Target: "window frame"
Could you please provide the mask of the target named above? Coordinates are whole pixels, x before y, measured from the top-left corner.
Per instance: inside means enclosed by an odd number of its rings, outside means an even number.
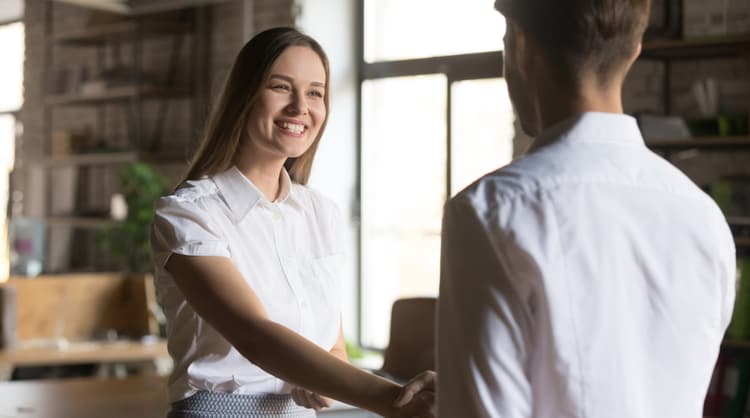
[[[361,219],[362,185],[362,140],[362,91],[364,81],[404,76],[413,76],[435,74],[443,74],[446,78],[446,168],[445,189],[447,199],[452,195],[451,185],[452,171],[452,128],[451,124],[452,112],[452,83],[461,81],[496,78],[504,78],[504,58],[502,50],[483,52],[386,61],[366,62],[365,57],[365,0],[358,0],[357,5],[356,18],[357,29],[357,69],[356,126],[357,132],[355,173],[356,171],[355,209],[354,218],[357,224],[356,237],[356,336],[357,344],[369,350],[382,351],[384,348],[363,346],[363,335],[362,324],[364,315],[363,308],[363,255],[362,251],[363,225]]]

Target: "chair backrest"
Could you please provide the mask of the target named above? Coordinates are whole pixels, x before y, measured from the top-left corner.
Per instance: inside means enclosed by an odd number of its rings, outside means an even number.
[[[383,371],[400,380],[408,380],[425,370],[435,370],[435,320],[436,298],[408,298],[396,300],[392,307],[391,317],[390,340],[384,355]]]
[[[31,279],[25,278],[12,278],[2,287],[9,287],[12,295],[12,306],[5,309],[5,315],[10,315],[14,318],[13,331],[15,342],[34,340],[63,339],[70,341],[86,341],[101,335],[108,330],[115,330],[119,336],[136,338],[157,332],[157,325],[151,313],[155,303],[153,284],[150,276],[140,276],[128,277],[114,274],[85,274],[50,276],[43,276]]]

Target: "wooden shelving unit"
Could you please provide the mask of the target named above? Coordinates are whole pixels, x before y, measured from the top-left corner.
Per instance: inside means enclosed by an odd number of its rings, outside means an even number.
[[[83,154],[73,154],[63,157],[50,157],[41,162],[44,166],[51,167],[83,166],[88,165],[103,165],[124,164],[139,161],[143,161],[156,164],[187,163],[188,158],[162,154],[137,153],[132,151],[114,151],[110,152],[99,152]]]
[[[722,347],[724,348],[743,349],[750,349],[750,341],[746,340],[725,339],[722,343]]]
[[[134,152],[111,152],[107,153],[103,152],[101,153],[96,153],[72,155],[59,158],[54,157],[48,158],[44,161],[44,164],[49,167],[59,167],[81,165],[103,165],[120,164],[134,162],[138,160],[138,155]]]
[[[163,99],[182,96],[186,96],[190,93],[188,89],[166,89],[148,86],[123,86],[110,88],[100,93],[93,94],[71,93],[61,94],[48,96],[45,101],[46,105],[54,106],[93,105],[132,99],[137,97],[142,99],[153,98],[161,98]]]
[[[729,36],[695,39],[672,39],[652,40],[644,42],[639,60],[655,60],[662,61],[665,67],[662,85],[664,108],[665,114],[671,114],[671,67],[672,61],[683,60],[727,58],[750,56],[750,35],[743,35],[739,36]]]
[[[86,229],[97,229],[103,227],[116,225],[118,222],[110,218],[66,216],[48,216],[45,220],[49,226],[68,227],[72,227]]]
[[[176,135],[197,131],[198,113],[203,111],[208,95],[209,11],[201,7],[187,7],[176,10],[125,16],[92,14],[88,3],[70,6],[52,0],[46,8],[45,25],[46,40],[45,93],[45,151],[37,162],[44,171],[45,203],[44,224],[47,228],[45,237],[46,255],[56,254],[49,272],[72,270],[99,270],[116,268],[98,242],[100,230],[118,223],[107,216],[112,195],[122,192],[120,176],[127,164],[142,162],[151,163],[160,172],[164,164],[185,163],[187,158],[175,157],[185,150],[163,145]],[[170,117],[176,111],[189,113],[179,114],[189,126],[170,124]],[[91,22],[74,26],[57,7],[64,8],[82,22]],[[63,250],[75,241],[75,252]],[[65,190],[65,195],[52,192],[58,189]],[[79,123],[71,114],[81,115]]]
[[[649,148],[661,150],[702,149],[745,149],[750,150],[750,136],[735,136],[733,137],[700,137],[689,139],[684,139],[674,140],[670,139],[654,140],[647,140],[646,144]]]
[[[146,20],[142,22],[132,21],[126,21],[103,24],[92,27],[52,34],[48,40],[62,45],[79,46],[89,46],[96,47],[109,42],[124,42],[132,39],[134,33],[141,33],[145,36],[158,36],[182,33],[188,29],[187,25],[171,21]]]
[[[739,56],[750,53],[750,35],[740,36],[722,37],[699,39],[669,39],[648,41],[644,43],[641,54],[641,58],[654,59],[689,59],[719,57],[728,57]]]

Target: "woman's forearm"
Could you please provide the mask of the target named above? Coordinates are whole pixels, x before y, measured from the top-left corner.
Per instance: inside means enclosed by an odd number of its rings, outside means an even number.
[[[333,398],[377,413],[386,417],[394,416],[393,402],[400,392],[400,387],[392,382],[359,369],[315,345],[303,337],[283,326],[270,320],[262,320],[255,323],[251,332],[237,333],[230,340],[237,350],[252,362],[272,375],[321,395]]]

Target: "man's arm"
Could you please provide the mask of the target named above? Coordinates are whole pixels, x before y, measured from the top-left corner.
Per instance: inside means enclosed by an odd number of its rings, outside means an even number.
[[[495,229],[478,216],[474,208],[465,200],[451,200],[445,206],[442,241],[440,294],[438,304],[437,370],[440,377],[438,384],[438,412],[440,417],[530,417],[532,413],[531,388],[526,371],[530,330],[530,315],[525,305],[525,290],[513,282],[524,278],[513,277],[506,257],[514,255],[499,253],[498,243],[503,243],[503,237],[495,237],[490,242],[489,233]]]

